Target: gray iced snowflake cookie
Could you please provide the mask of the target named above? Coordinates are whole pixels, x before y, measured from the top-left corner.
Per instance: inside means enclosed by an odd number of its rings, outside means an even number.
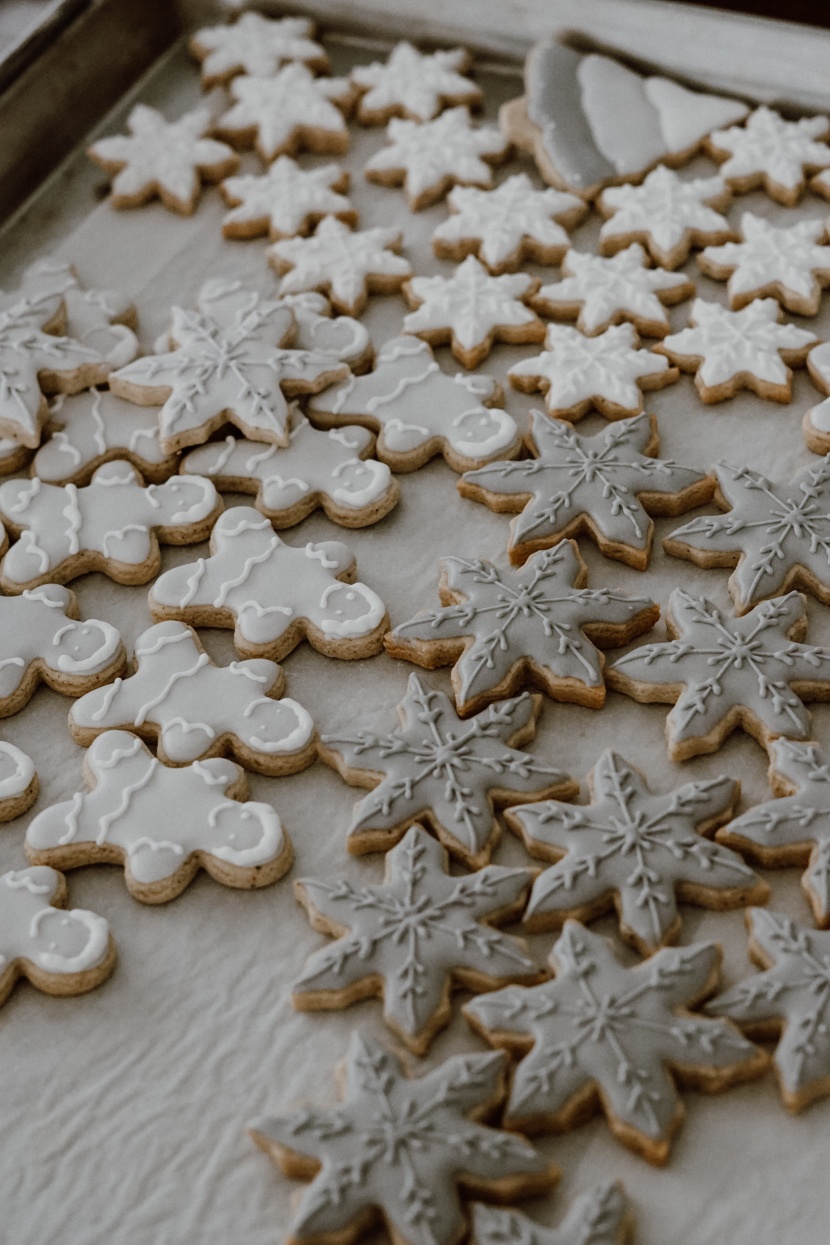
[[[225,83],[239,74],[266,77],[274,74],[286,63],[300,62],[316,72],[328,72],[329,62],[324,48],[314,40],[315,28],[313,21],[300,17],[287,17],[272,21],[255,12],[243,12],[235,23],[227,25],[215,25],[197,30],[188,42],[191,53],[201,64],[202,87],[206,90]]]
[[[810,738],[810,716],[802,700],[827,699],[830,686],[830,650],[800,643],[807,630],[806,599],[797,591],[759,604],[741,617],[731,618],[703,597],[693,597],[678,588],[671,593],[666,615],[669,641],[636,647],[605,669],[606,685],[645,703],[660,702],[674,704],[666,723],[670,759],[677,761],[716,751],[734,729],[741,727],[765,747],[780,736],[804,740]]]
[[[372,788],[355,807],[348,834],[348,849],[355,854],[387,849],[399,841],[409,826],[418,821],[431,828],[449,853],[473,869],[486,865],[502,831],[494,811],[513,803],[555,795],[564,799],[577,792],[576,783],[552,765],[518,749],[533,738],[541,700],[526,693],[483,710],[466,723],[461,721],[446,694],[426,685],[413,673],[398,711],[400,726],[383,735],[363,728],[347,735],[323,735],[319,746],[320,758],[335,768],[352,785]]]
[[[131,674],[81,696],[70,708],[69,728],[74,740],[87,748],[104,730],[131,730],[145,740],[157,743],[158,755],[165,765],[178,766],[209,758],[231,756],[249,769],[272,776],[297,772],[311,763],[315,756],[315,728],[309,713],[292,698],[280,698],[286,686],[283,672],[274,662],[260,659],[216,665],[204,650],[195,631],[180,622],[168,621],[151,626],[135,642],[135,665]]]
[[[816,315],[820,307],[822,288],[830,284],[830,246],[819,244],[825,237],[825,222],[818,220],[804,220],[779,228],[762,217],[746,211],[741,218],[741,241],[706,247],[697,257],[702,272],[715,279],[726,281],[730,308],[737,311],[757,298],[773,297],[788,311],[803,315]]]
[[[286,239],[274,243],[268,250],[269,261],[281,277],[280,295],[311,291],[319,291],[327,294],[335,308],[346,315],[359,316],[365,308],[370,293],[392,293],[398,291],[411,272],[411,264],[398,253],[402,244],[402,233],[394,227],[352,231],[340,220],[331,215],[324,217],[311,237]]]
[[[722,910],[766,901],[770,889],[735,852],[706,838],[731,817],[740,795],[740,784],[726,777],[688,783],[662,795],[651,792],[642,773],[626,762],[618,753],[608,750],[600,757],[588,779],[592,802],[587,806],[551,801],[508,809],[505,816],[532,856],[556,862],[536,877],[524,919],[529,929],[558,928],[568,916],[586,923],[615,907],[622,937],[645,956],[677,939],[681,928],[678,900]]]
[[[763,599],[774,597],[793,589],[801,589],[830,604],[830,457],[800,470],[788,485],[780,484],[751,469],[720,463],[713,468],[717,481],[716,502],[728,512],[719,516],[700,515],[664,538],[663,547],[670,555],[685,558],[702,567],[736,567],[728,582],[737,613],[742,614]]]
[[[498,568],[491,562],[450,557],[442,559],[439,595],[443,607],[397,625],[383,640],[389,653],[431,669],[452,663],[452,681],[459,713],[465,717],[519,690],[526,683],[537,685],[554,699],[600,709],[605,700],[604,659],[600,649],[623,645],[652,627],[659,617],[659,607],[649,598],[603,589],[587,589],[587,570],[574,541],[565,541],[552,549],[535,553],[521,569]]]
[[[293,987],[292,1000],[298,1010],[340,1009],[367,997],[382,996],[385,1022],[412,1051],[424,1056],[437,1032],[450,1022],[452,988],[457,985],[476,992],[512,982],[539,981],[543,975],[528,954],[525,942],[492,929],[492,924],[519,916],[534,872],[490,866],[461,877],[449,876],[447,851],[420,826],[414,823],[387,856],[384,884],[355,886],[343,879],[308,878],[295,881],[294,890],[315,929],[336,937],[336,941],[313,954]]]
[[[394,46],[386,62],[375,62],[353,68],[350,79],[360,92],[357,117],[365,125],[379,125],[396,116],[422,122],[430,121],[448,105],[480,106],[483,102],[483,91],[464,74],[470,67],[471,57],[464,48],[439,50],[429,54],[422,53],[405,39]]]
[[[580,436],[567,421],[553,420],[534,410],[526,443],[535,457],[517,462],[495,462],[461,476],[457,486],[461,495],[483,503],[495,511],[518,514],[511,524],[508,551],[512,563],[521,564],[536,550],[552,547],[567,538],[586,534],[596,542],[602,553],[643,571],[649,563],[654,526],[650,515],[677,515],[710,499],[715,482],[704,472],[656,457],[659,447],[656,419],[645,413],[611,424],[592,436]]]
[[[220,192],[231,209],[223,219],[222,231],[225,237],[247,239],[267,234],[271,241],[309,233],[324,216],[331,215],[350,225],[357,224],[358,214],[345,192],[349,184],[349,173],[337,164],[329,164],[310,169],[301,168],[290,156],[282,155],[261,175],[242,174],[226,179],[220,184]]]
[[[566,1215],[555,1228],[544,1227],[515,1210],[487,1206],[481,1203],[474,1203],[470,1238],[473,1245],[625,1245],[632,1240],[633,1217],[627,1206],[624,1190],[618,1182],[609,1182],[594,1187],[574,1199]]]
[[[730,187],[741,194],[760,186],[778,202],[791,206],[798,202],[805,185],[805,170],[812,172],[830,166],[830,146],[822,140],[828,137],[830,126],[827,117],[817,116],[787,122],[773,109],[763,106],[751,113],[744,125],[714,131],[707,137],[706,146],[713,158],[721,162],[720,174]]]
[[[346,119],[354,100],[354,90],[346,78],[316,77],[302,64],[292,63],[271,76],[237,76],[228,84],[232,105],[215,122],[216,132],[239,149],[255,148],[263,163],[268,164],[283,154],[294,155],[303,150],[318,154],[344,154],[349,147],[349,134]]]
[[[200,195],[202,183],[220,181],[238,168],[239,157],[227,144],[208,136],[214,125],[210,110],[199,108],[169,123],[157,110],[143,104],[136,104],[127,119],[128,134],[99,139],[88,150],[87,155],[113,178],[109,201],[114,208],[138,208],[157,196],[168,209],[188,216],[194,211]]]
[[[375,1042],[355,1031],[343,1069],[344,1093],[342,1103],[330,1108],[301,1107],[284,1116],[261,1118],[249,1127],[253,1139],[287,1174],[312,1179],[288,1227],[288,1239],[296,1245],[323,1240],[353,1241],[380,1218],[398,1245],[452,1245],[467,1234],[467,1211],[462,1208],[461,1193],[506,1200],[548,1190],[558,1177],[558,1170],[522,1137],[479,1123],[503,1101],[507,1063],[501,1052],[456,1055],[416,1080],[404,1076],[396,1059]]]
[[[494,1045],[516,1052],[520,1056],[505,1114],[507,1127],[561,1132],[570,1128],[600,1109],[617,1139],[653,1164],[664,1165],[684,1115],[678,1084],[713,1093],[761,1075],[768,1065],[766,1053],[749,1043],[731,1023],[691,1012],[717,988],[721,953],[717,944],[702,943],[680,948],[663,948],[640,964],[624,968],[606,940],[574,921],[567,921],[548,959],[555,979],[532,987],[511,986],[469,1002],[462,1010],[472,1026]]]
[[[91,389],[72,396],[59,395],[50,406],[49,427],[51,434],[34,456],[33,473],[47,484],[87,485],[98,467],[114,459],[125,460],[133,465],[148,482],[159,483],[167,479],[177,470],[178,458],[177,453],[166,453],[161,446],[158,412],[156,408],[141,407],[117,397],[109,390]]]

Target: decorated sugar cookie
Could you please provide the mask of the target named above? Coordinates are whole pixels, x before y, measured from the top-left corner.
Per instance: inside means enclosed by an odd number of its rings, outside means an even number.
[[[82,283],[71,264],[59,257],[47,257],[34,263],[24,276],[23,288],[36,288],[47,295],[52,291],[62,299],[65,317],[64,328],[67,336],[97,352],[106,368],[93,383],[102,383],[108,371],[129,362],[138,355],[140,348],[135,332],[136,310],[132,300],[121,292],[107,288],[88,287]]]
[[[269,248],[268,259],[281,277],[280,292],[283,296],[305,291],[320,291],[326,293],[336,309],[348,315],[359,316],[365,308],[370,293],[392,293],[398,291],[412,270],[409,262],[398,253],[403,242],[399,229],[378,227],[354,232],[334,216],[326,216],[319,224],[313,237],[281,240]]]
[[[786,310],[803,315],[815,315],[819,311],[822,288],[830,284],[830,246],[819,244],[825,236],[825,223],[818,220],[806,220],[782,227],[776,227],[763,218],[746,211],[741,218],[741,242],[706,248],[698,255],[698,262],[703,272],[717,280],[726,280],[730,308],[739,310],[757,298],[774,297]]]
[[[812,382],[821,393],[828,396],[823,400],[813,405],[805,412],[802,423],[802,430],[808,448],[815,453],[823,455],[830,453],[830,343],[820,343],[812,349],[807,357],[807,368]]]
[[[253,146],[264,163],[268,164],[283,154],[293,155],[305,150],[318,154],[343,154],[349,147],[349,134],[345,118],[353,104],[353,89],[346,78],[316,77],[302,64],[292,63],[272,76],[237,76],[231,82],[229,88],[232,105],[216,122],[216,132],[242,150]]]
[[[286,63],[299,62],[316,71],[326,73],[329,67],[328,57],[322,46],[314,41],[315,27],[313,21],[300,17],[286,17],[273,21],[258,13],[249,11],[241,14],[236,22],[228,25],[216,25],[199,29],[189,40],[189,49],[202,68],[202,85],[205,90],[227,82],[239,74],[263,77],[275,74]]]
[[[386,61],[358,66],[351,71],[351,80],[360,92],[357,115],[362,124],[373,125],[385,124],[394,115],[422,122],[432,119],[448,105],[481,106],[484,96],[478,86],[463,73],[469,69],[471,60],[468,52],[461,48],[441,50],[428,54],[421,53],[405,39],[394,46]]]
[[[476,1245],[624,1245],[631,1240],[633,1222],[621,1184],[608,1182],[594,1187],[574,1200],[565,1216],[556,1228],[545,1227],[514,1210],[474,1203],[470,1240]]]
[[[340,362],[348,364],[353,373],[359,373],[366,370],[373,358],[373,348],[365,325],[357,319],[343,315],[333,316],[330,302],[322,293],[310,291],[284,295],[278,300],[292,311],[296,325],[296,336],[293,342],[294,349],[316,355],[320,354],[333,356]],[[222,296],[221,287],[217,287],[217,295]]]
[[[759,186],[780,203],[791,206],[798,202],[805,186],[805,170],[811,172],[830,166],[830,145],[823,140],[830,136],[830,123],[826,116],[807,117],[788,122],[772,109],[762,105],[747,118],[746,125],[717,130],[709,136],[706,146],[710,154],[721,163],[720,175],[736,192],[743,193]]]
[[[290,156],[282,155],[261,175],[237,175],[222,182],[219,190],[232,210],[225,215],[222,228],[225,237],[247,239],[267,234],[272,241],[309,233],[324,216],[332,215],[350,225],[357,224],[358,215],[344,191],[348,189],[349,173],[336,164],[329,164],[310,169],[302,169]]]
[[[157,409],[137,406],[118,397],[108,390],[90,389],[73,396],[60,395],[51,404],[49,422],[51,436],[38,450],[33,461],[33,473],[45,483],[87,485],[98,467],[114,459],[125,460],[133,465],[148,482],[159,483],[167,479],[177,470],[178,455],[162,450]]]
[[[12,820],[26,812],[36,801],[39,791],[38,777],[33,760],[18,747],[6,741],[0,741],[0,823]]]

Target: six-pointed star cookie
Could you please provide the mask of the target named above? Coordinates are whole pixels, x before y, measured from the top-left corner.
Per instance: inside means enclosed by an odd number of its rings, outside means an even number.
[[[803,366],[810,350],[817,340],[816,334],[789,323],[781,323],[782,313],[778,303],[772,298],[758,299],[738,311],[731,311],[717,304],[698,298],[692,305],[689,327],[667,337],[655,347],[685,372],[695,372],[695,386],[702,401],[711,404],[733,397],[738,390],[746,388],[766,399],[788,403],[792,395],[792,367]]]
[[[353,68],[350,79],[361,93],[357,114],[359,120],[366,125],[382,124],[396,115],[425,123],[435,117],[448,105],[467,105],[475,107],[483,104],[483,95],[479,87],[464,74],[472,62],[469,53],[463,48],[441,50],[428,54],[421,53],[409,41],[400,41],[392,50],[386,62],[375,62]]]
[[[635,415],[643,410],[643,390],[661,388],[679,379],[677,369],[668,365],[667,360],[650,350],[637,348],[638,336],[632,323],[613,325],[597,336],[587,337],[571,326],[551,324],[547,328],[544,352],[513,365],[508,372],[510,383],[522,392],[543,391],[549,414],[576,422],[594,407],[608,419],[621,419]]]
[[[566,230],[577,226],[589,210],[584,200],[575,195],[551,188],[537,189],[525,173],[510,176],[494,190],[457,186],[446,198],[451,215],[436,228],[432,236],[433,249],[438,257],[459,261],[475,253],[491,273],[498,274],[517,270],[526,259],[545,264],[558,263],[570,243]]]
[[[268,251],[269,261],[281,277],[280,293],[284,295],[306,291],[320,291],[326,293],[336,309],[348,315],[357,316],[365,309],[369,293],[395,293],[412,271],[408,261],[398,254],[402,240],[401,231],[395,228],[375,228],[353,232],[340,220],[333,216],[325,216],[312,237],[286,239],[273,244]]]
[[[749,1043],[731,1023],[689,1013],[717,987],[721,954],[717,944],[703,943],[681,948],[663,948],[639,965],[624,968],[606,940],[574,921],[567,921],[548,958],[555,979],[532,987],[511,986],[467,1003],[462,1010],[471,1025],[493,1044],[524,1055],[515,1074],[505,1116],[508,1127],[565,1131],[601,1108],[616,1138],[654,1164],[664,1165],[684,1114],[677,1084],[713,1093],[760,1075],[768,1065],[766,1053]]]
[[[588,779],[592,802],[587,807],[552,801],[509,809],[505,816],[532,856],[557,861],[535,880],[524,920],[530,929],[557,928],[568,916],[586,922],[615,907],[622,936],[645,956],[677,939],[681,926],[678,899],[721,910],[766,901],[770,888],[732,851],[705,838],[730,818],[740,796],[740,784],[728,777],[692,782],[661,795],[651,792],[642,773],[610,749],[601,756]]]
[[[557,768],[516,749],[533,738],[541,700],[526,693],[482,711],[467,722],[461,722],[446,694],[424,685],[413,673],[398,711],[401,726],[385,735],[364,729],[345,736],[325,735],[320,744],[320,757],[338,770],[350,784],[371,787],[373,792],[355,805],[347,845],[354,854],[386,849],[400,839],[408,827],[419,820],[432,829],[449,852],[472,869],[487,863],[501,833],[494,807],[553,795],[564,798],[576,793],[577,785]]]
[[[663,337],[671,330],[665,307],[692,297],[695,286],[684,274],[648,267],[645,250],[636,242],[608,258],[574,250],[568,250],[562,263],[563,280],[540,287],[531,304],[545,315],[557,320],[576,320],[577,328],[587,336],[594,336],[614,324],[630,321],[643,336]]]
[[[270,20],[255,12],[243,12],[233,24],[211,26],[197,30],[188,43],[191,53],[202,65],[202,85],[205,90],[224,83],[239,74],[263,77],[275,74],[286,62],[300,62],[321,73],[328,72],[329,62],[324,48],[314,40],[315,24],[306,18],[292,17]]]
[[[717,280],[728,280],[729,306],[736,311],[758,298],[773,297],[787,310],[802,315],[815,315],[819,312],[822,288],[830,283],[830,246],[818,244],[825,236],[825,222],[816,220],[804,220],[788,226],[777,227],[763,218],[746,211],[741,218],[742,241],[707,247],[698,256],[698,263],[704,273]]]
[[[795,121],[786,121],[775,111],[763,106],[751,114],[744,125],[715,131],[709,135],[706,145],[709,152],[717,161],[723,161],[719,172],[729,186],[740,193],[762,186],[771,197],[786,205],[794,205],[800,197],[805,185],[805,170],[814,171],[830,165],[830,146],[820,140],[828,136],[830,125],[826,116],[805,117]]]
[[[348,114],[353,100],[353,89],[346,78],[315,77],[304,65],[293,63],[270,77],[235,77],[228,88],[233,104],[215,123],[216,131],[239,148],[254,147],[264,163],[268,164],[282,154],[294,154],[305,150],[318,154],[343,154],[349,147],[349,133],[344,114]]]
[[[536,279],[522,273],[491,276],[475,256],[469,255],[450,276],[414,277],[405,282],[403,291],[409,305],[417,309],[405,317],[403,324],[404,331],[418,336],[433,345],[449,342],[454,355],[467,368],[475,368],[488,356],[496,340],[508,342],[533,342],[542,340],[546,332],[541,321],[526,303],[539,284]]]
[[[472,1225],[470,1237],[474,1245],[622,1245],[631,1240],[632,1217],[628,1210],[622,1186],[616,1182],[596,1186],[575,1199],[564,1219],[554,1228],[544,1227],[515,1210],[492,1207],[477,1202],[472,1209]]]
[[[364,168],[368,180],[385,185],[403,185],[411,210],[417,211],[439,201],[453,185],[492,186],[493,165],[503,162],[509,156],[510,144],[495,126],[473,126],[467,107],[456,107],[425,123],[394,118],[387,125],[388,144],[373,155]]]
[[[387,855],[384,884],[355,886],[344,879],[309,878],[297,880],[293,886],[315,929],[337,937],[337,942],[314,953],[293,988],[292,1001],[299,1010],[337,1009],[367,997],[383,996],[385,1023],[416,1053],[424,1055],[436,1034],[451,1020],[451,990],[457,985],[477,992],[513,982],[539,981],[544,976],[527,953],[526,943],[490,928],[493,922],[515,918],[522,912],[533,871],[489,866],[460,878],[449,876],[447,852],[417,823]]]
[[[738,614],[742,614],[761,600],[777,596],[793,588],[803,589],[830,604],[830,456],[817,463],[801,469],[788,485],[779,484],[746,467],[737,468],[721,462],[715,466],[718,503],[728,512],[721,516],[699,516],[670,534],[663,542],[664,549],[673,556],[686,558],[703,567],[736,566],[728,584]]]
[[[220,190],[226,202],[233,209],[224,216],[222,230],[225,237],[247,239],[267,234],[272,241],[308,233],[325,215],[332,215],[350,225],[357,224],[358,214],[344,191],[348,189],[349,173],[335,163],[304,170],[289,156],[283,155],[262,175],[245,174],[229,178],[221,183]]]
[[[830,933],[807,928],[788,917],[756,907],[746,914],[750,956],[765,972],[745,980],[710,1001],[708,1011],[734,1020],[747,1034],[766,1039],[781,1034],[773,1058],[783,1102],[791,1111],[797,1112],[830,1093]]]
[[[599,708],[605,703],[604,658],[599,649],[622,645],[651,628],[659,616],[659,608],[651,599],[603,589],[587,589],[587,570],[574,541],[565,541],[553,549],[535,553],[521,569],[502,569],[487,561],[449,557],[442,560],[438,593],[444,608],[421,614],[397,626],[384,640],[388,652],[429,669],[453,663],[452,682],[459,711],[465,718],[486,705],[512,694],[527,682],[538,685],[554,699]]]
[[[129,134],[100,139],[88,149],[88,156],[112,177],[110,203],[117,208],[135,208],[156,197],[171,210],[187,216],[195,210],[203,181],[218,181],[234,172],[240,159],[228,145],[207,136],[214,124],[209,109],[197,109],[169,123],[158,111],[144,104],[136,104],[126,121]]]
[[[660,446],[655,418],[644,413],[627,420],[612,423],[593,436],[579,436],[568,422],[548,419],[541,411],[533,411],[526,441],[535,458],[518,462],[496,462],[462,476],[457,486],[461,495],[482,502],[495,511],[519,514],[511,523],[508,550],[512,563],[521,564],[536,550],[550,547],[569,537],[588,534],[605,554],[643,571],[649,563],[654,527],[650,515],[675,515],[710,499],[715,484],[704,472],[655,457]]]
[[[72,396],[59,395],[50,406],[49,425],[50,437],[38,450],[33,461],[33,473],[46,483],[86,485],[99,466],[114,459],[126,460],[137,469],[145,480],[156,484],[166,480],[177,470],[178,456],[161,449],[158,409],[141,407],[117,397],[109,390],[89,389]]]
[[[505,1060],[501,1052],[456,1055],[418,1079],[405,1078],[397,1061],[377,1043],[356,1032],[352,1034],[344,1069],[345,1099],[333,1108],[303,1107],[287,1115],[259,1119],[249,1128],[254,1141],[288,1174],[312,1179],[287,1230],[290,1245],[333,1239],[353,1241],[380,1218],[398,1245],[453,1245],[468,1233],[460,1192],[504,1200],[545,1191],[557,1180],[558,1171],[525,1138],[479,1123],[501,1102],[505,1091]]]
[[[740,726],[765,746],[779,735],[804,740],[810,737],[810,715],[801,701],[830,698],[830,650],[800,643],[807,630],[806,601],[798,591],[761,603],[742,617],[732,619],[703,597],[695,598],[677,588],[671,594],[666,617],[670,641],[638,647],[612,663],[605,673],[607,685],[645,703],[674,703],[666,724],[670,759],[677,761],[717,750],[729,733]]]
[[[727,242],[738,236],[722,212],[731,203],[731,193],[720,176],[684,181],[674,171],[661,165],[649,173],[641,185],[624,185],[605,188],[596,204],[599,210],[607,219],[600,229],[599,250],[605,255],[611,255],[633,242],[642,242],[657,263],[668,269],[676,268],[686,261],[692,248]]]

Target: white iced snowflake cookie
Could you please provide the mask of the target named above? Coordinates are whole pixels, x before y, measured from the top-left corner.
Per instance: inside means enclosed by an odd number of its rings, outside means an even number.
[[[251,507],[239,506],[219,516],[211,535],[211,556],[167,570],[152,585],[149,600],[151,612],[158,620],[175,619],[201,626],[234,627],[234,643],[241,656],[281,659],[305,638],[322,654],[348,659],[378,653],[389,620],[383,602],[367,585],[355,581],[355,558],[343,543],[329,541],[298,546],[287,545],[276,535],[269,521]]]
[[[792,396],[792,367],[803,366],[812,347],[818,340],[815,334],[789,323],[782,323],[782,313],[777,301],[769,298],[755,300],[738,311],[730,311],[716,303],[696,298],[691,309],[689,327],[667,337],[655,347],[683,371],[694,373],[697,392],[704,403],[711,404],[726,400],[745,388],[768,400],[788,403]]]
[[[806,220],[778,228],[762,217],[746,211],[741,218],[741,242],[706,248],[697,256],[702,272],[718,280],[728,280],[729,305],[734,310],[745,306],[756,298],[773,297],[787,310],[802,315],[815,315],[819,311],[822,288],[830,284],[830,246],[819,244],[826,234],[824,221]]]
[[[408,261],[398,254],[402,243],[402,233],[393,227],[352,231],[336,217],[326,216],[319,224],[314,235],[307,238],[294,238],[276,242],[267,251],[269,262],[282,277],[279,290],[282,296],[308,291],[326,292],[336,310],[352,316],[360,315],[366,306],[369,293],[393,293],[399,289],[412,270]]]
[[[634,242],[643,243],[656,263],[673,270],[684,263],[693,247],[724,243],[737,238],[736,232],[722,213],[731,203],[731,193],[720,176],[685,181],[662,164],[650,173],[640,186],[626,185],[606,188],[597,202],[597,208],[606,219],[600,230],[599,248],[602,254],[611,255]]]
[[[381,125],[394,116],[404,117],[421,122],[431,120],[448,105],[481,106],[484,96],[478,86],[464,74],[472,62],[469,53],[461,48],[441,50],[428,54],[420,53],[409,41],[401,41],[392,49],[387,60],[359,66],[351,70],[351,80],[360,92],[357,114],[359,120],[366,125]]]
[[[522,273],[492,276],[474,255],[468,255],[451,276],[413,277],[404,283],[403,291],[409,305],[416,309],[404,318],[403,329],[434,345],[449,343],[456,358],[468,369],[476,368],[489,354],[494,342],[528,343],[541,341],[545,333],[544,325],[527,304],[538,287],[538,280]]]
[[[441,371],[428,344],[414,337],[399,337],[386,342],[378,354],[374,371],[363,376],[350,378],[311,398],[307,407],[312,421],[325,428],[359,424],[378,432],[376,455],[398,473],[416,470],[439,452],[455,471],[467,470],[496,458],[512,458],[520,452],[521,442],[516,422],[500,406],[503,397],[500,385],[492,377],[459,373],[451,376]]]
[[[159,485],[145,485],[131,464],[116,460],[98,468],[88,485],[80,488],[72,484],[61,487],[42,483],[39,479],[7,481],[0,486],[0,515],[11,532],[19,537],[0,562],[0,585],[6,593],[18,593],[41,584],[64,582],[89,572],[99,571],[120,583],[135,584],[148,582],[160,569],[159,543],[181,544],[196,543],[206,538],[222,504],[211,481],[194,476],[173,478]]]
[[[113,729],[94,740],[85,756],[84,771],[89,790],[41,811],[28,826],[25,844],[27,859],[33,864],[49,864],[65,869],[99,863],[124,864],[126,885],[132,895],[145,903],[163,903],[178,897],[202,867],[221,884],[246,890],[272,884],[288,870],[293,858],[291,844],[272,805],[244,800],[248,790],[244,770],[230,760],[215,758],[177,769],[165,767],[136,735]]]
[[[75,741],[87,746],[106,729],[132,730],[146,740],[158,743],[158,755],[165,765],[183,765],[213,757],[231,756],[250,770],[274,776],[301,771],[315,758],[314,725],[308,712],[292,698],[279,699],[286,686],[282,670],[273,662],[260,659],[217,666],[203,650],[196,633],[183,623],[168,620],[151,627],[136,639],[134,672],[81,697],[70,709],[69,727]]]
[[[269,164],[280,155],[308,151],[318,154],[343,154],[349,147],[349,133],[345,118],[351,109],[355,92],[346,78],[315,77],[302,64],[291,64],[271,77],[236,76],[228,87],[233,104],[215,123],[216,132],[242,150],[253,146],[264,163]]]
[[[87,155],[113,178],[109,201],[115,208],[136,208],[156,197],[171,210],[187,216],[194,211],[204,182],[220,181],[235,171],[240,159],[228,145],[208,136],[215,125],[209,109],[197,109],[169,123],[157,110],[143,104],[136,104],[127,120],[128,135],[120,135],[98,140],[88,150]]]
[[[125,460],[133,465],[148,482],[159,483],[167,479],[177,470],[178,456],[161,449],[158,409],[141,407],[117,397],[108,390],[90,389],[73,396],[59,395],[50,406],[49,427],[51,434],[34,456],[32,472],[45,483],[86,485],[99,466],[114,459]]]
[[[329,68],[328,57],[323,47],[314,40],[315,28],[313,21],[300,17],[287,17],[276,20],[269,19],[256,12],[243,12],[236,22],[228,25],[215,25],[197,30],[188,43],[190,52],[201,65],[202,86],[206,90],[226,82],[240,74],[258,77],[273,75],[286,63],[299,62],[318,72],[325,73]]]
[[[26,812],[36,801],[39,790],[38,777],[33,760],[18,747],[5,741],[0,741],[0,823],[12,820]]]
[[[349,184],[349,173],[337,164],[328,164],[311,169],[303,169],[290,156],[281,155],[263,175],[239,174],[222,182],[220,188],[223,197],[232,210],[224,217],[222,229],[225,237],[247,239],[267,234],[272,241],[309,233],[324,216],[331,215],[350,225],[356,225],[359,216],[345,193]]]
[[[780,203],[791,206],[798,202],[805,186],[805,171],[812,172],[830,165],[830,145],[823,141],[830,133],[830,122],[827,117],[817,116],[787,122],[774,110],[762,106],[749,115],[745,125],[715,131],[709,135],[706,146],[710,154],[721,163],[720,174],[732,189],[742,194],[759,186]]]
[[[470,1239],[473,1245],[624,1245],[632,1239],[633,1217],[628,1208],[621,1184],[609,1182],[595,1187],[575,1198],[566,1215],[555,1228],[544,1227],[517,1211],[474,1202]]]
[[[368,180],[390,186],[403,185],[411,210],[418,211],[438,201],[453,185],[492,186],[493,166],[507,160],[511,145],[494,126],[473,126],[467,107],[457,107],[443,113],[435,119],[422,123],[394,118],[387,125],[388,144],[368,160],[364,172]]]
[[[544,392],[547,410],[551,416],[576,422],[594,408],[608,419],[616,420],[634,416],[643,410],[643,390],[659,389],[677,380],[679,373],[667,360],[652,350],[638,348],[638,336],[633,324],[623,323],[609,328],[594,337],[587,337],[570,325],[548,324],[542,353],[522,360],[508,370],[508,379],[516,389],[528,393],[539,391]]]
[[[815,453],[824,455],[830,452],[830,343],[820,343],[812,349],[807,357],[807,368],[812,382],[822,394],[827,395],[824,400],[812,406],[805,412],[802,423],[802,429],[808,448]]]

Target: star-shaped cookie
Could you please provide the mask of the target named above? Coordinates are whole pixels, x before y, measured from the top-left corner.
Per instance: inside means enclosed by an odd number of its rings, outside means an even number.
[[[337,164],[328,164],[309,169],[302,168],[290,156],[282,155],[261,175],[244,174],[225,179],[220,186],[221,194],[232,210],[224,216],[222,230],[225,237],[247,239],[267,234],[271,241],[309,233],[324,216],[331,215],[350,225],[357,224],[358,214],[350,200],[343,192],[349,188],[349,173]]]
[[[476,1203],[473,1207],[471,1239],[476,1245],[624,1245],[632,1239],[633,1224],[622,1186],[615,1181],[594,1187],[574,1200],[565,1218],[554,1228],[544,1227],[517,1211]]]
[[[269,262],[282,277],[279,290],[282,295],[314,290],[326,293],[337,310],[348,315],[359,316],[365,308],[370,293],[395,293],[412,271],[409,261],[398,254],[402,240],[400,229],[383,227],[352,231],[341,221],[331,215],[324,217],[312,237],[286,239],[273,244],[268,251]]]
[[[329,62],[324,48],[314,40],[315,28],[313,21],[300,17],[288,17],[275,20],[268,19],[256,12],[243,12],[233,24],[209,26],[196,31],[189,41],[190,52],[201,65],[202,86],[206,90],[225,83],[239,74],[264,77],[275,74],[285,63],[299,62],[321,73],[328,72]]]
[[[373,125],[383,124],[394,115],[424,122],[432,119],[448,105],[480,106],[483,102],[482,90],[464,74],[472,62],[469,53],[463,48],[439,50],[429,54],[422,53],[405,39],[394,46],[386,62],[375,62],[353,68],[350,79],[360,92],[357,115],[362,124]]]
[[[804,220],[788,226],[778,227],[762,217],[746,211],[741,218],[742,241],[707,247],[697,256],[702,271],[714,279],[728,281],[729,306],[734,310],[742,308],[757,298],[773,297],[787,310],[802,315],[816,315],[820,307],[822,288],[830,284],[830,245],[819,245],[825,236],[825,222],[817,220]]]
[[[709,135],[705,145],[710,154],[721,163],[720,174],[730,187],[741,194],[759,186],[780,203],[791,206],[798,202],[805,186],[805,170],[812,172],[830,165],[830,145],[821,140],[827,138],[830,127],[826,116],[805,117],[795,121],[786,121],[773,109],[763,106],[751,113],[744,125],[715,131]]]
[[[228,86],[233,105],[214,122],[216,132],[242,150],[253,146],[264,163],[268,164],[282,154],[294,155],[301,151],[309,151],[315,154],[343,154],[349,147],[349,133],[345,117],[350,111],[354,96],[353,89],[346,78],[316,77],[302,64],[292,63],[269,77],[237,76]]]

